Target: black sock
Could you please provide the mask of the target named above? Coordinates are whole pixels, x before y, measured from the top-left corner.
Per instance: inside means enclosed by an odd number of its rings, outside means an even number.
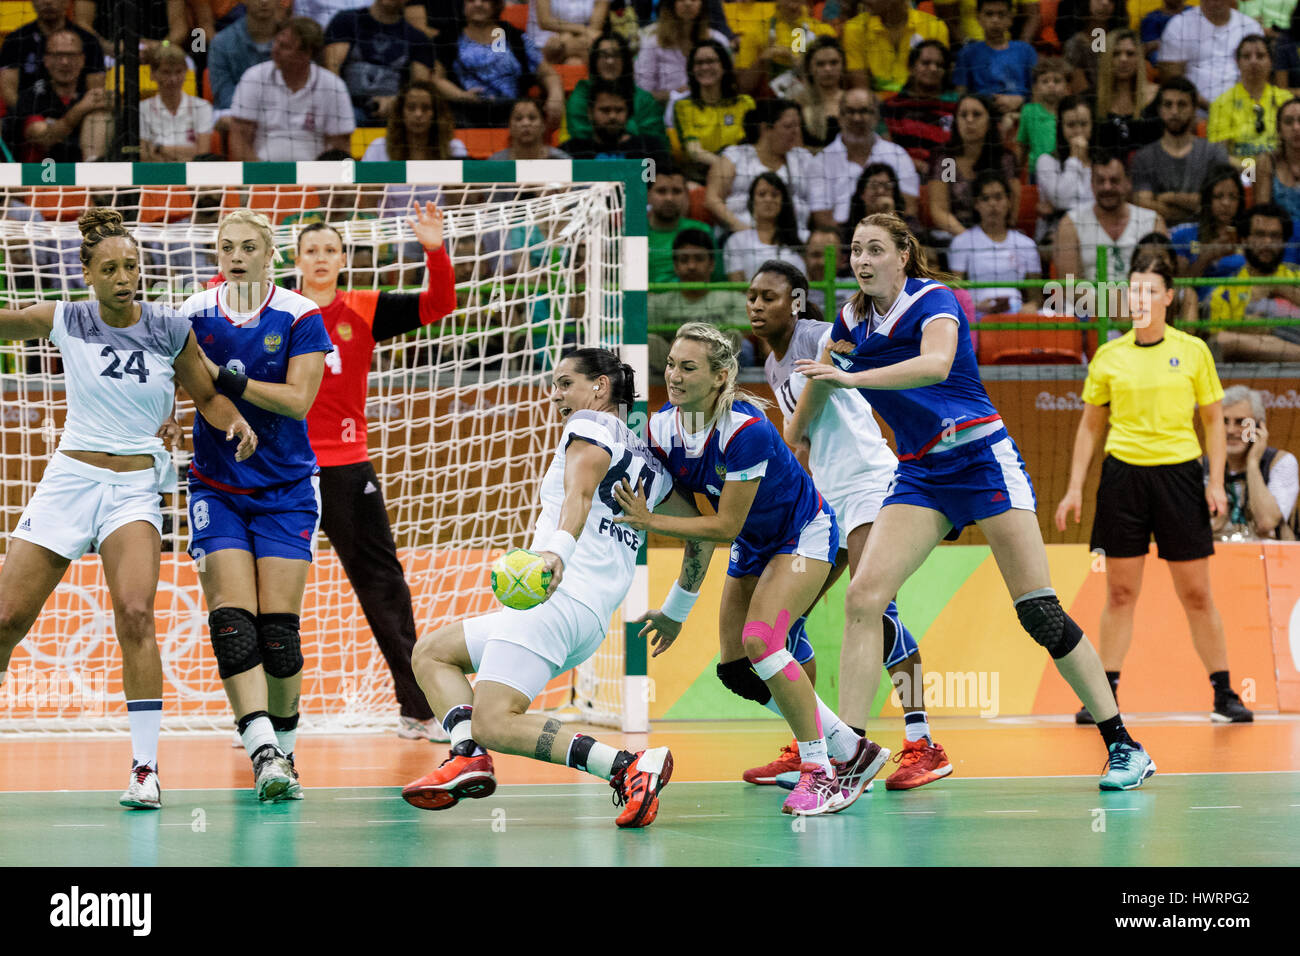
[[[1233,696],[1232,686],[1228,670],[1214,672],[1208,676],[1213,686],[1216,699],[1223,698],[1227,698]]]
[[[1133,743],[1124,725],[1121,715],[1117,714],[1108,720],[1098,722],[1097,726],[1108,748],[1115,743]]]
[[[567,766],[586,772],[587,758],[595,742],[595,738],[579,734],[574,737],[566,757]]]
[[[866,737],[865,730],[864,728],[860,728],[849,725],[849,729],[855,733],[859,737]]]
[[[1120,671],[1106,671],[1106,676],[1111,687],[1112,692],[1117,698],[1117,690],[1120,677]]]

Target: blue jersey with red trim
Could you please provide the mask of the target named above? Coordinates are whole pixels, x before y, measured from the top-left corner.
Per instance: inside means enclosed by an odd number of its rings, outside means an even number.
[[[781,435],[758,407],[738,400],[715,426],[694,435],[686,433],[678,410],[668,403],[651,416],[649,427],[651,450],[664,463],[678,489],[704,494],[716,510],[724,481],[761,479],[759,488],[737,541],[759,550],[789,541],[821,511],[822,502],[811,478],[784,443]]]
[[[913,389],[867,389],[871,405],[894,432],[900,462],[921,457],[942,440],[957,444],[974,429],[1001,421],[981,381],[966,317],[951,289],[931,280],[908,278],[898,299],[882,318],[875,310],[873,300],[867,299],[867,316],[857,319],[850,304],[843,306],[831,330],[831,342],[849,341],[856,347],[848,354],[831,353],[836,366],[852,372],[887,367],[919,356],[923,331],[930,320],[956,321],[959,327],[956,354],[947,378],[941,382]]]
[[[265,299],[253,313],[244,316],[229,308],[225,283],[189,297],[181,311],[191,322],[200,347],[215,364],[240,371],[251,379],[274,383],[285,383],[291,357],[310,352],[331,352],[333,347],[316,304],[300,294],[272,285]],[[194,454],[191,471],[202,482],[224,490],[247,491],[292,483],[317,472],[317,462],[308,438],[308,423],[257,407],[241,398],[233,401],[258,437],[258,449],[248,460],[236,463],[234,456],[237,444],[196,414],[193,429]]]

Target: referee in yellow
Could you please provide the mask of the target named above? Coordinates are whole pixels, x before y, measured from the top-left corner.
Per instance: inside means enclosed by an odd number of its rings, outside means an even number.
[[[1107,580],[1107,600],[1100,619],[1099,651],[1113,690],[1117,691],[1121,666],[1133,636],[1134,613],[1151,536],[1155,536],[1159,557],[1166,560],[1197,651],[1214,687],[1213,721],[1247,723],[1254,718],[1231,687],[1224,629],[1211,592],[1208,558],[1214,551],[1210,517],[1227,508],[1222,475],[1227,445],[1220,403],[1224,393],[1209,349],[1201,340],[1166,325],[1166,311],[1175,296],[1168,259],[1156,249],[1135,254],[1129,278],[1128,296],[1133,329],[1099,348],[1089,367],[1083,391],[1084,413],[1075,438],[1068,490],[1056,510],[1056,527],[1064,531],[1069,514],[1080,520],[1083,483],[1098,443],[1109,425],[1090,547],[1104,554]],[[1193,418],[1198,412],[1207,438],[1210,480],[1206,485]],[[1075,716],[1078,724],[1094,723],[1086,707]]]

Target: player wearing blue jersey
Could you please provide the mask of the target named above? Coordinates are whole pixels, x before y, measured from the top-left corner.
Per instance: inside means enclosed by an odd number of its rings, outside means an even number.
[[[580,769],[609,781],[623,810],[615,822],[623,828],[647,827],[657,816],[659,793],[669,781],[673,766],[668,747],[632,752],[619,750],[583,734],[562,734],[560,720],[526,711],[548,681],[591,657],[605,640],[612,616],[632,585],[641,536],[614,523],[619,511],[611,492],[617,482],[630,478],[643,485],[651,502],[676,514],[697,514],[693,506],[672,497],[672,482],[645,443],[623,421],[635,398],[633,371],[608,350],[584,347],[568,355],[555,367],[550,400],[565,423],[560,441],[539,488],[540,508],[531,549],[544,556],[552,577],[543,603],[526,610],[505,608],[445,626],[417,642],[411,664],[433,710],[441,715],[452,742],[450,755],[437,769],[403,788],[403,799],[422,809],[443,811],[465,798],[483,798],[494,792],[496,785],[490,749]],[[688,540],[680,580],[690,590],[699,590],[713,546]],[[473,688],[465,675],[478,673]]]
[[[882,640],[881,614],[898,590],[942,539],[954,539],[966,525],[977,524],[987,539],[1012,598],[1022,627],[1051,655],[1059,672],[1094,714],[1108,750],[1108,767],[1100,782],[1101,789],[1134,789],[1156,770],[1150,756],[1127,734],[1097,652],[1061,605],[1051,585],[1048,560],[1035,513],[1035,496],[1021,457],[983,387],[964,315],[952,292],[929,267],[920,244],[897,215],[876,213],[858,224],[852,238],[850,262],[860,290],[837,316],[823,361],[803,360],[796,364],[803,375],[834,387],[868,389],[874,408],[894,431],[900,465],[891,491],[877,517],[862,567],[851,578],[846,605],[846,652],[842,662],[841,705],[848,720],[866,717],[869,701],[859,693],[880,659]]]
[[[650,420],[651,448],[665,464],[678,490],[705,495],[716,510],[714,515],[686,517],[652,513],[644,495],[624,482],[615,489],[615,498],[627,514],[615,520],[635,528],[674,537],[731,543],[731,557],[721,602],[719,679],[736,694],[763,704],[784,717],[794,733],[801,760],[799,780],[783,807],[783,812],[808,815],[838,812],[853,803],[890,753],[854,733],[816,695],[806,675],[786,646],[791,621],[812,604],[833,564],[839,542],[835,516],[759,407],[761,400],[737,390],[738,363],[730,339],[714,326],[690,322],[679,329],[665,365],[669,400]],[[663,606],[642,617],[659,642],[675,640],[696,595],[685,593],[678,583]]]
[[[38,303],[20,311],[0,310],[0,338],[16,341],[46,337],[59,349],[64,363],[68,411],[59,445],[11,537],[0,575],[0,684],[16,646],[26,635],[71,562],[94,548],[100,555],[114,610],[115,632],[121,651],[133,760],[130,783],[119,802],[131,808],[158,808],[161,804],[157,754],[164,682],[155,631],[154,602],[159,577],[162,519],[159,494],[172,461],[158,436],[174,405],[174,380],[189,392],[198,410],[226,440],[239,436],[234,458],[247,458],[256,448],[256,436],[230,401],[215,392],[188,322],[171,309],[135,301],[140,279],[138,246],[115,210],[91,208],[78,218],[84,279],[95,295],[91,301]]]
[[[214,653],[245,749],[253,765],[259,800],[300,799],[302,792],[293,763],[303,663],[299,617],[319,516],[318,471],[305,420],[323,377],[325,354],[333,349],[317,306],[302,295],[277,287],[268,275],[274,250],[270,225],[263,215],[239,209],[223,218],[217,234],[217,257],[225,282],[188,298],[185,306],[217,389],[234,401],[262,439],[257,456],[239,463],[201,421],[195,424],[189,487],[190,552],[196,561],[207,604]]]
[[[836,562],[817,600],[821,599],[846,568],[852,573],[860,566],[868,537],[899,462],[886,444],[863,392],[845,389],[832,393],[822,386],[813,397],[815,407],[804,409],[809,426],[797,432],[788,428],[785,437],[836,513],[840,536]],[[747,294],[747,311],[753,333],[771,347],[763,370],[788,425],[793,424],[798,401],[808,382],[794,367],[799,358],[817,358],[829,339],[831,324],[821,320],[821,312],[811,300],[808,279],[800,270],[780,260],[768,260],[753,275]],[[888,669],[904,711],[905,744],[895,759],[901,766],[885,780],[887,790],[912,790],[951,774],[953,768],[942,746],[933,742],[923,701],[924,676],[919,648],[891,601],[884,614],[883,664]],[[790,778],[786,747],[776,762],[745,773],[747,782],[785,784]],[[805,636],[806,657],[794,653],[815,685],[815,658]],[[867,700],[874,700],[875,686],[868,691]],[[866,734],[864,728],[852,727],[857,734]]]

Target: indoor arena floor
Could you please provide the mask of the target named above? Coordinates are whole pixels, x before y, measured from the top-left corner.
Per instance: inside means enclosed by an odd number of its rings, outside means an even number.
[[[161,812],[122,810],[115,801],[125,784],[129,750],[126,738],[0,738],[0,865],[111,866],[315,866],[540,865],[555,866],[778,865],[1228,866],[1293,865],[1300,856],[1300,717],[1260,715],[1254,725],[1218,726],[1199,714],[1133,717],[1128,724],[1156,759],[1160,771],[1138,791],[1102,794],[1095,784],[1104,756],[1096,730],[1074,726],[1068,718],[941,719],[932,725],[955,767],[952,777],[910,792],[887,792],[882,771],[873,791],[843,814],[800,820],[778,812],[786,791],[740,783],[742,769],[771,760],[783,739],[778,722],[660,723],[648,737],[595,731],[610,744],[671,746],[676,766],[656,822],[646,830],[619,831],[609,787],[568,769],[511,757],[495,758],[499,787],[494,795],[436,813],[416,810],[400,800],[399,787],[438,765],[447,747],[381,735],[300,738],[296,757],[307,791],[304,801],[259,805],[252,793],[248,760],[225,736],[165,736],[160,756],[165,805]],[[876,724],[876,738],[891,749],[900,746],[901,723]]]

